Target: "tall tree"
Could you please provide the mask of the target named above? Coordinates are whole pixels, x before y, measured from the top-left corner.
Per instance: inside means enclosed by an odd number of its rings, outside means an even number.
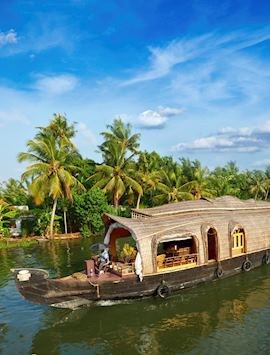
[[[251,176],[250,189],[251,194],[254,196],[255,200],[257,200],[259,196],[265,196],[266,192],[265,188],[267,188],[266,184],[265,186],[265,180],[266,182],[267,178],[264,172],[256,170],[255,170]]]
[[[137,162],[133,164],[132,168],[136,181],[141,185],[143,192],[144,200],[148,199],[148,203],[150,202],[149,199],[153,199],[153,193],[156,191],[158,183],[160,182],[160,172],[159,174],[161,163],[161,159],[159,155],[154,151],[150,153],[144,151],[139,154],[139,158]],[[137,208],[139,208],[141,195],[137,200]]]
[[[209,177],[209,172],[207,168],[202,168],[200,164],[199,166],[196,167],[194,174],[194,180],[186,183],[185,187],[187,188],[194,197],[194,199],[199,199],[205,197],[211,197],[215,196],[215,191],[211,185],[211,183]]]
[[[160,170],[160,181],[157,185],[157,189],[160,193],[154,196],[154,200],[159,203],[167,203],[178,202],[182,200],[192,200],[192,195],[187,189],[187,183],[183,183],[183,178],[182,171],[180,167],[177,163],[173,163],[166,167],[168,168]]]
[[[50,134],[58,141],[61,140],[65,142],[66,146],[67,149],[71,148],[74,151],[78,150],[77,149],[75,145],[72,141],[71,139],[75,136],[76,132],[75,125],[76,127],[76,122],[69,124],[68,120],[67,120],[66,116],[59,113],[55,113],[53,119],[51,119],[48,126],[44,127],[38,127],[39,131],[36,135],[36,138],[41,138]]]
[[[79,182],[74,175],[78,168],[70,163],[71,157],[73,152],[69,149],[69,143],[64,139],[57,139],[49,132],[43,136],[37,135],[34,140],[29,140],[27,144],[28,152],[20,153],[18,157],[19,162],[29,161],[33,163],[27,167],[25,172],[22,175],[22,179],[33,178],[32,183],[30,186],[30,191],[34,198],[36,204],[38,205],[42,203],[46,196],[50,196],[53,201],[50,226],[50,236],[53,237],[53,229],[54,219],[58,198],[65,197],[72,201],[71,186],[77,186],[82,189],[85,189]]]
[[[104,160],[104,164],[96,166],[97,172],[89,177],[89,181],[95,179],[98,181],[94,184],[93,188],[102,188],[104,192],[113,194],[113,205],[117,208],[119,204],[119,201],[126,191],[133,191],[137,193],[138,197],[142,195],[143,191],[140,185],[133,177],[129,169],[132,159],[137,152],[137,148],[139,147],[139,134],[132,134],[131,130],[132,128],[130,124],[126,124],[120,119],[114,120],[112,125],[107,125],[110,131],[101,133],[105,140],[99,147]]]
[[[201,165],[199,161],[197,160],[192,161],[189,159],[184,157],[180,159],[180,165],[182,172],[183,178],[185,182],[189,182],[194,180],[196,179],[195,174],[197,170],[201,168]]]
[[[125,158],[128,153],[132,153],[129,159],[138,153],[140,134],[132,134],[132,125],[129,123],[125,124],[120,117],[114,120],[112,125],[107,125],[108,131],[100,133],[104,137],[104,142],[99,146],[99,150],[101,151],[105,164],[110,164],[111,161],[115,161],[115,157],[111,149],[112,144],[119,147],[117,148]]]
[[[95,179],[97,181],[92,188],[101,188],[106,193],[113,193],[113,204],[116,209],[119,205],[119,201],[124,194],[128,189],[134,191],[138,194],[138,197],[142,195],[143,193],[142,187],[140,185],[134,178],[129,175],[129,171],[128,166],[129,160],[125,158],[125,151],[120,145],[115,142],[111,142],[108,146],[110,146],[110,153],[113,158],[113,160],[110,165],[106,164],[96,165],[96,173],[89,177],[89,180]]]

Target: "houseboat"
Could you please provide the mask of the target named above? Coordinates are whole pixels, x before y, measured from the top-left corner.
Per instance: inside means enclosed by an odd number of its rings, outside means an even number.
[[[155,296],[164,298],[174,292],[205,282],[222,278],[242,272],[246,272],[261,265],[270,263],[270,203],[265,201],[247,200],[243,201],[231,196],[212,199],[208,198],[195,201],[186,201],[145,209],[133,209],[131,218],[126,218],[105,214],[103,218],[105,226],[104,248],[109,256],[109,260],[102,260],[98,257],[94,257],[87,261],[85,270],[66,277],[51,279],[46,270],[32,269],[14,269],[16,283],[19,291],[25,299],[39,304],[67,308],[75,308],[81,305],[88,304],[102,300],[114,300]]]

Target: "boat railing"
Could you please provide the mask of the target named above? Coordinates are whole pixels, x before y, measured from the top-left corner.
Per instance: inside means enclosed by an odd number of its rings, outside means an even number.
[[[157,265],[158,269],[161,269],[175,267],[187,266],[192,264],[196,265],[198,261],[198,254],[196,253],[192,253],[194,254],[190,254],[182,255],[180,254],[171,256],[167,256],[163,254],[163,258],[160,258],[160,254],[157,258]]]

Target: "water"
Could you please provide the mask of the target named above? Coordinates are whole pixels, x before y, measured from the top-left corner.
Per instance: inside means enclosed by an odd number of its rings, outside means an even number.
[[[85,260],[89,255],[89,246],[86,241],[44,243],[27,249],[0,250],[0,354],[77,354],[221,354],[270,354],[270,265],[224,280],[220,280],[182,292],[165,300],[153,298],[126,302],[101,302],[96,306],[79,309],[75,311],[38,306],[23,300],[16,290],[12,275],[8,270],[12,267],[44,267],[56,276],[62,276],[82,269]]]

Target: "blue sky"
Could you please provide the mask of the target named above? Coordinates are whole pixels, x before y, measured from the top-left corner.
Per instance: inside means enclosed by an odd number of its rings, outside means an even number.
[[[100,160],[96,151],[101,139],[99,134],[116,116],[132,123],[135,130],[141,133],[141,149],[155,150],[164,155],[172,155],[176,159],[182,156],[201,160],[203,164],[213,168],[230,160],[236,161],[242,169],[266,168],[270,161],[270,2],[259,0],[210,1],[204,0],[153,0],[149,1],[113,0],[100,1],[84,0],[33,1],[29,0],[0,0],[0,11],[0,181],[13,177],[19,177],[25,167],[16,160],[17,153],[25,150],[25,143],[35,135],[35,126],[46,125],[53,113],[65,113],[70,121],[78,121],[76,142],[83,156]]]

